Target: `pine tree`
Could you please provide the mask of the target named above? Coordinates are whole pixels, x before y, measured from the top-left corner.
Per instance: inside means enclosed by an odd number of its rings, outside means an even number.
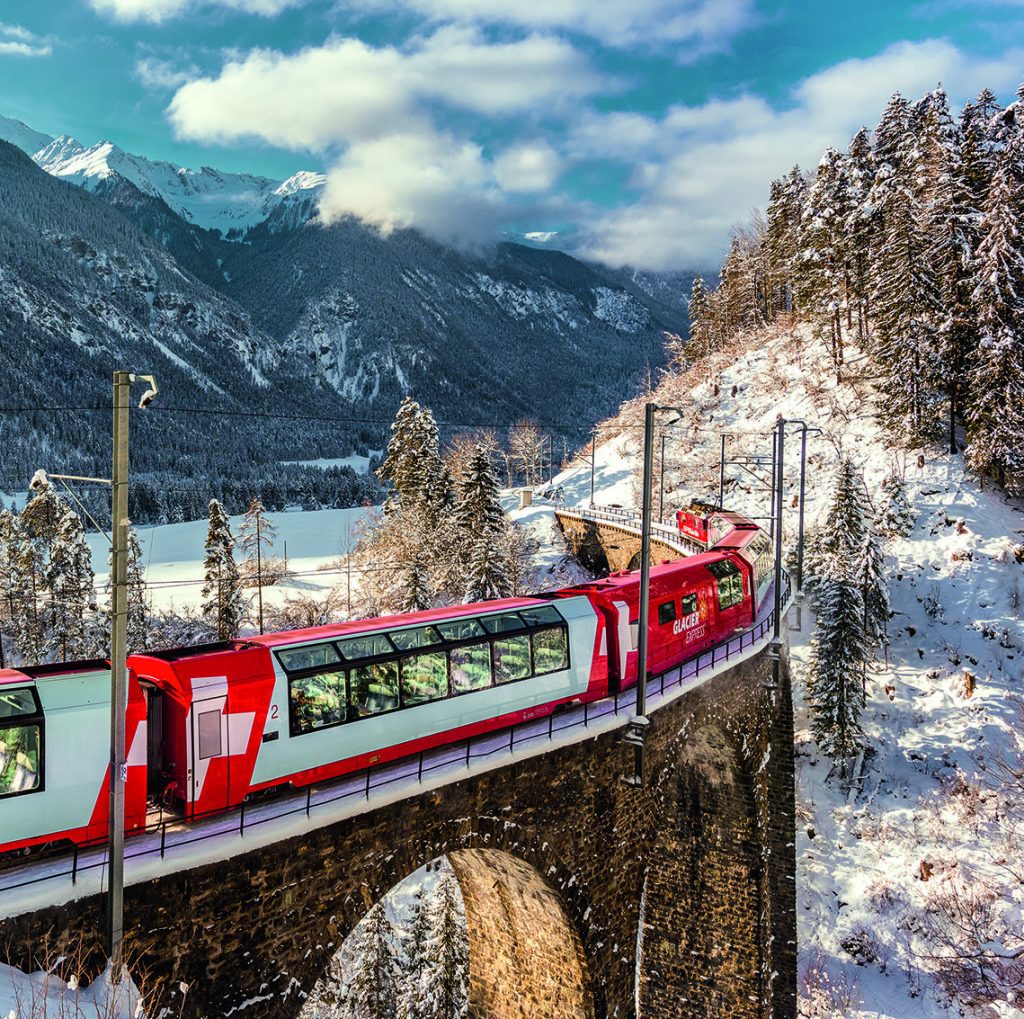
[[[433,512],[439,503],[438,483],[442,476],[437,427],[431,412],[407,396],[398,409],[391,427],[392,433],[385,458],[378,472],[379,479],[391,484],[398,500],[406,509],[418,504],[429,512]]]
[[[127,608],[127,650],[129,654],[144,652],[148,645],[148,620],[146,594],[145,569],[142,550],[137,533],[133,527],[129,527],[128,538],[127,576],[128,587]]]
[[[845,226],[848,248],[849,286],[848,302],[856,308],[858,342],[863,345],[867,337],[870,308],[870,276],[871,254],[874,243],[877,223],[867,202],[875,176],[875,162],[869,134],[863,126],[850,142],[848,153],[849,209]]]
[[[861,746],[862,733],[860,718],[863,705],[862,671],[867,652],[864,628],[864,606],[859,586],[851,574],[851,562],[841,554],[829,557],[816,592],[816,630],[811,642],[810,676],[808,686],[812,730],[817,743],[826,754],[840,765],[841,774],[845,776],[847,762]]]
[[[429,908],[429,930],[420,951],[421,963],[416,996],[416,1019],[465,1019],[468,1006],[468,982],[469,960],[468,935],[458,883],[451,869],[445,869],[435,890]]]
[[[878,519],[878,529],[881,534],[888,537],[906,537],[911,533],[914,523],[913,513],[903,480],[894,469],[883,482],[881,488],[881,506]]]
[[[239,536],[243,557],[242,569],[248,581],[255,584],[257,591],[257,619],[259,632],[264,633],[262,589],[266,580],[264,570],[271,558],[271,552],[276,535],[276,529],[266,515],[262,501],[257,496],[251,500],[239,528]]]
[[[917,180],[930,258],[935,274],[941,311],[937,318],[936,353],[929,385],[945,390],[949,403],[949,450],[956,454],[956,419],[964,397],[963,376],[977,343],[976,313],[971,298],[973,287],[973,255],[979,214],[973,203],[973,194],[964,173],[960,130],[951,118],[945,92],[939,88],[924,98],[921,127],[919,171]]]
[[[430,608],[432,603],[429,573],[420,555],[415,554],[403,567],[399,604],[397,609],[401,612],[415,612]]]
[[[426,1015],[421,1011],[419,991],[425,967],[424,950],[430,934],[431,922],[431,915],[427,899],[422,886],[417,891],[413,902],[411,920],[402,941],[403,957],[402,967],[404,979],[402,999],[400,1004],[399,1019],[427,1019]]]
[[[998,157],[981,224],[981,238],[977,252],[976,287],[972,297],[978,309],[979,341],[971,377],[971,402],[967,417],[967,447],[964,460],[979,474],[993,472],[1003,484],[1008,472],[1015,475],[1024,470],[1024,281],[1024,242],[1020,207],[1021,169],[1024,132],[1020,124]]]
[[[13,627],[15,649],[23,664],[32,665],[41,663],[44,659],[45,621],[43,568],[38,547],[20,525],[15,534],[13,599],[14,605]]]
[[[847,257],[847,223],[853,207],[848,169],[842,156],[833,148],[828,148],[821,160],[802,215],[800,269],[805,314],[809,314],[830,337],[832,355],[838,377],[844,360],[842,311],[849,284],[849,269]]]
[[[219,640],[227,640],[238,636],[243,610],[239,572],[233,553],[235,543],[226,514],[218,499],[211,499],[209,505],[209,521],[204,560],[203,615],[216,631]]]
[[[79,515],[69,506],[63,503],[61,515],[51,547],[49,559],[43,579],[52,601],[51,614],[51,627],[44,643],[44,654],[52,661],[68,661],[86,658],[97,648],[92,647],[90,617],[95,610],[94,597],[94,576],[90,551]]]
[[[693,280],[688,305],[689,332],[686,347],[686,356],[689,361],[695,361],[707,355],[711,350],[708,298],[704,280],[700,275],[696,275]]]
[[[484,449],[478,446],[470,460],[465,476],[460,480],[457,503],[455,507],[455,519],[465,533],[476,536],[483,534],[497,535],[505,525],[505,514],[500,505],[498,483],[491,460]]]
[[[351,981],[345,1003],[347,1019],[381,1019],[398,1015],[399,1004],[399,972],[393,949],[394,931],[383,906],[379,903],[372,907],[360,927],[358,944],[353,948],[357,966]]]
[[[802,296],[798,301],[799,269],[797,262],[800,246],[800,228],[807,187],[803,174],[798,166],[794,166],[786,177],[774,182],[766,215],[765,252],[768,292],[772,296],[771,303],[777,310],[795,312],[802,304]]]
[[[872,530],[868,530],[863,538],[855,564],[855,575],[859,586],[864,609],[863,626],[865,641],[868,647],[876,648],[888,644],[887,627],[890,610],[888,591],[888,581],[885,571],[885,559],[878,537]]]
[[[466,565],[466,584],[464,602],[469,603],[505,598],[509,596],[511,587],[505,558],[494,534],[483,533],[471,542],[469,559]]]
[[[923,218],[915,189],[916,141],[908,129],[894,155],[879,167],[869,201],[880,213],[879,244],[873,266],[873,353],[881,373],[880,386],[887,397],[893,416],[903,419],[910,434],[922,432],[927,394],[924,379],[933,376],[933,341],[940,310],[937,285],[928,254],[927,237],[922,226]],[[896,144],[893,137],[886,144]]]
[[[860,745],[861,735],[859,720],[863,704],[863,677],[869,642],[865,629],[865,606],[858,565],[865,556],[865,543],[871,539],[862,478],[853,463],[844,457],[838,464],[831,482],[826,517],[815,537],[813,590],[816,613],[816,630],[811,643],[811,669],[808,687],[812,727],[817,742],[826,754],[839,763],[844,775],[846,762]]]

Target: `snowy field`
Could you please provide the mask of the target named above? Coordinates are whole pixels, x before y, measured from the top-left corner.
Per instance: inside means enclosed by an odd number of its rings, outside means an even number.
[[[281,584],[264,588],[264,604],[273,604],[295,594],[325,593],[337,585],[347,583],[344,569],[331,567],[333,562],[350,551],[375,511],[371,508],[357,508],[269,513],[265,516],[278,532],[270,554],[286,560],[290,576]],[[201,603],[204,548],[208,521],[201,520],[184,523],[139,527],[138,534],[143,553],[147,588],[152,610],[195,608]],[[104,536],[91,532],[89,539],[99,589],[105,589],[109,579],[108,545]],[[230,517],[232,532],[237,536],[242,516]]]

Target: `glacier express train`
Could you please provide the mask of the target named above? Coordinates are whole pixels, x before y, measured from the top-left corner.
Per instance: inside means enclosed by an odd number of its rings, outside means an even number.
[[[472,604],[130,656],[128,663],[126,833],[144,830],[148,811],[157,803],[188,820],[234,807],[257,793],[311,784],[549,714],[566,705],[604,698],[636,683],[640,573],[633,570],[545,595]],[[63,842],[82,843],[105,839],[108,828],[110,662],[100,660],[0,671],[0,854]],[[716,541],[705,553],[653,566],[650,574],[649,668],[652,675],[667,670],[752,624],[772,578],[771,543],[758,526],[734,514],[698,525]]]

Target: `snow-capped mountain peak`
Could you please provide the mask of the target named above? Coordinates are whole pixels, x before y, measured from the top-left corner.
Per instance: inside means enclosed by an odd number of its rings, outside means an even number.
[[[0,115],[0,140],[6,141],[14,145],[30,155],[53,141],[51,137],[42,133],[35,131],[19,120]]]
[[[55,138],[32,130],[20,121],[0,116],[0,138],[18,146],[48,173],[93,192],[113,177],[127,180],[145,194],[161,199],[187,222],[204,229],[219,230],[224,236],[238,239],[271,216],[283,205],[289,206],[285,220],[291,225],[312,215],[326,177],[314,171],[301,171],[284,181],[247,173],[232,173],[205,166],[197,170],[168,162],[131,154],[109,140],[86,146],[68,134]]]

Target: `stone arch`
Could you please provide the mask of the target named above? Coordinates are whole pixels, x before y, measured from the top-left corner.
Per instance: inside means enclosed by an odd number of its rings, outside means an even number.
[[[570,922],[560,896],[548,885],[536,869],[510,854],[488,848],[455,851],[449,858],[462,890],[468,924],[470,948],[470,1019],[593,1019],[595,1013],[587,964],[580,937]]]
[[[740,749],[725,730],[710,722],[681,735],[659,782],[663,807],[662,819],[653,839],[645,877],[644,916],[640,994],[645,1013],[685,1016],[729,1015],[741,1019],[761,1019],[760,981],[764,934],[761,921],[762,863],[752,776],[748,775]]]
[[[321,913],[315,966],[303,982],[308,991],[329,972],[333,956],[370,909],[406,878],[438,857],[447,857],[462,890],[470,939],[470,1019],[602,1019],[606,1012],[602,988],[593,988],[583,938],[589,906],[572,874],[547,841],[538,842],[525,829],[503,817],[483,816],[470,826],[465,819],[444,822],[354,860],[353,879],[345,893],[330,903],[306,904]]]

